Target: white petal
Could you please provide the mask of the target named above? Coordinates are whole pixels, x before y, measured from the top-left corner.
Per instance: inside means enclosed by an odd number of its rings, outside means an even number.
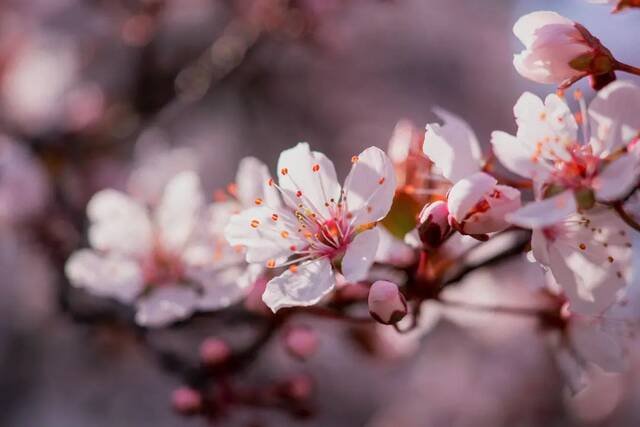
[[[168,183],[156,212],[156,220],[159,230],[161,242],[164,248],[174,250],[180,250],[192,236],[197,224],[202,218],[204,202],[204,197],[199,178],[195,172],[186,171],[177,175]]]
[[[435,164],[441,171],[444,177],[454,183],[480,170],[482,159],[482,153],[475,134],[468,124],[461,118],[442,109],[433,110],[444,121],[443,126],[436,123],[427,125],[423,147],[424,152]]]
[[[348,246],[342,261],[342,273],[348,282],[357,282],[365,279],[370,268],[374,261],[380,239],[378,230],[374,228],[358,234],[352,242]]]
[[[225,237],[232,246],[241,246],[246,247],[246,262],[259,263],[291,255],[290,246],[294,245],[300,248],[305,247],[307,243],[299,238],[299,234],[291,227],[298,224],[298,220],[288,211],[283,209],[275,211],[263,206],[245,210],[231,218],[225,230]],[[287,231],[286,238],[282,236],[282,231]],[[275,213],[277,220],[273,220]]]
[[[576,212],[577,208],[574,195],[572,191],[566,191],[555,196],[540,201],[529,203],[519,210],[508,215],[507,220],[512,223],[521,227],[536,229],[543,228],[565,220],[567,217]]]
[[[542,230],[538,229],[534,229],[532,233],[531,244],[532,249],[529,255],[533,256],[533,259],[530,259],[531,263],[536,261],[546,266],[550,265],[549,255],[548,242]]]
[[[555,230],[548,243],[549,253],[549,266],[557,283],[564,291],[569,300],[571,310],[586,315],[598,315],[618,300],[623,290],[629,285],[631,278],[633,246],[628,236],[632,233],[613,211],[608,209],[600,212],[592,210],[585,214],[570,217]]]
[[[595,191],[597,200],[604,201],[612,201],[625,196],[629,193],[638,182],[640,178],[640,163],[638,158],[631,154],[626,154],[607,165],[601,173],[599,173],[592,183],[592,187]]]
[[[585,373],[583,360],[579,360],[577,359],[574,351],[567,346],[564,339],[559,339],[552,343],[555,350],[554,355],[559,368],[570,391],[574,396],[585,388],[587,384],[585,378]]]
[[[333,199],[337,202],[340,195],[340,188],[333,163],[324,154],[310,151],[308,143],[299,143],[294,147],[281,153],[278,162],[278,174],[280,187],[288,193],[285,203],[296,210],[301,202],[307,208],[319,213],[325,218],[330,218],[331,214],[325,203]],[[301,197],[296,196],[297,191],[301,192]]]
[[[237,197],[244,208],[246,208],[254,206],[256,199],[262,199],[267,206],[274,207],[279,207],[281,204],[280,196],[275,187],[269,185],[268,182],[271,177],[268,168],[263,162],[256,158],[252,157],[245,157],[240,162],[236,176],[237,192]]]
[[[164,286],[154,289],[147,295],[139,299],[137,303],[137,310],[135,320],[139,325],[149,327],[162,327],[167,325],[176,321],[182,320],[190,316],[195,310],[198,298],[197,294],[193,289],[183,286],[175,285],[177,286]]]
[[[263,296],[263,300],[268,307],[274,312],[286,307],[305,306],[316,304],[335,287],[335,278],[329,260],[325,257],[318,260],[306,262],[298,266],[297,271],[288,270],[279,276],[268,282]]]
[[[621,338],[605,332],[601,328],[601,323],[598,319],[592,318],[584,318],[580,316],[576,316],[570,320],[569,335],[572,343],[575,349],[581,357],[590,362],[594,363],[607,372],[622,372],[625,367],[625,360],[624,349],[619,339]]]
[[[462,222],[470,211],[480,201],[484,198],[485,194],[493,190],[498,180],[483,172],[478,172],[457,182],[451,189],[449,193],[447,202],[450,214],[459,222]]]
[[[514,55],[513,60],[514,67],[521,76],[541,84],[556,84],[556,79],[547,68],[539,65],[537,56],[530,50],[524,50],[521,52]]]
[[[118,256],[102,256],[93,251],[85,249],[76,252],[70,257],[65,266],[65,272],[72,285],[82,288],[95,295],[114,298],[125,303],[131,303],[143,289],[143,273],[138,263],[131,259]]]
[[[482,234],[493,233],[504,230],[510,225],[506,218],[507,215],[513,212],[521,207],[521,198],[520,191],[512,187],[501,185],[496,185],[491,193],[484,197],[490,208],[485,211],[473,213],[471,216],[467,217],[463,226],[463,232],[470,234]]]
[[[589,116],[592,135],[597,137],[596,154],[602,156],[606,156],[613,153],[627,144],[640,133],[640,117],[636,112],[640,110],[640,88],[631,82],[625,81],[617,81],[608,85],[598,93],[589,106]]]
[[[345,207],[353,214],[352,224],[356,226],[381,220],[385,217],[391,208],[396,188],[396,179],[393,165],[385,152],[376,147],[369,147],[357,156],[357,161],[353,164],[350,172],[345,181],[344,192]]]
[[[200,277],[199,283],[202,287],[203,292],[198,301],[198,308],[201,310],[216,310],[225,308],[243,299],[247,294],[256,280],[261,269],[258,265],[247,266],[245,265],[228,268]]]
[[[534,162],[532,158],[532,153],[526,144],[524,144],[515,137],[502,131],[493,131],[491,140],[493,151],[500,163],[504,166],[511,172],[520,176],[537,180],[545,179],[547,172],[546,163]]]
[[[88,203],[87,212],[91,225],[88,232],[91,245],[98,250],[109,251],[122,254],[141,255],[150,251],[152,243],[152,230],[147,211],[142,205],[123,193],[109,189],[96,193]]]
[[[547,25],[565,25],[573,27],[574,23],[570,20],[553,11],[536,11],[520,17],[514,25],[513,30],[514,33],[523,44],[529,48],[535,40],[536,33],[543,27]]]
[[[242,212],[241,206],[235,201],[224,201],[210,204],[207,208],[208,231],[212,234],[217,234],[222,235],[232,216]]]
[[[548,95],[543,103],[541,99],[526,91],[518,100],[513,109],[518,127],[517,136],[518,141],[527,146],[530,152],[541,158],[538,160],[548,159],[554,162],[559,158],[571,161],[571,157],[566,148],[567,144],[573,144],[577,139],[577,132],[578,126],[572,113],[565,101],[555,94]]]
[[[191,170],[198,170],[198,154],[190,148],[182,147],[172,149],[162,135],[158,134],[158,130],[152,129],[144,133],[136,143],[135,150],[136,165],[127,182],[127,192],[137,200],[155,206],[160,200],[167,184],[171,179],[181,172]]]

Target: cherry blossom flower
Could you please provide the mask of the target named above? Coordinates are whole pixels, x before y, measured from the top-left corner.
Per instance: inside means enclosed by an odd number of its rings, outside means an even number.
[[[353,165],[342,189],[338,182],[333,164],[324,154],[311,151],[308,144],[302,143],[281,153],[278,163],[279,177],[277,185],[271,178],[267,183],[280,192],[285,204],[281,206],[262,198],[255,199],[255,208],[245,210],[231,218],[225,234],[230,244],[246,247],[246,261],[273,268],[290,267],[281,274],[269,281],[262,299],[274,312],[285,307],[313,305],[332,290],[336,283],[335,272],[340,271],[350,283],[364,279],[375,257],[379,239],[376,223],[385,217],[391,206],[396,186],[396,182],[392,164],[386,154],[378,148],[370,147],[352,158]],[[255,179],[255,185],[261,185],[266,181]]]
[[[450,215],[450,222],[457,230],[465,234],[482,234],[501,231],[510,225],[504,220],[504,214],[520,208],[520,193],[517,189],[504,185],[500,185],[495,178],[482,171],[482,153],[475,134],[463,119],[438,108],[435,113],[444,121],[444,125],[434,124],[427,125],[423,149],[425,154],[434,162],[446,180],[453,184],[447,196],[447,204]]]
[[[597,4],[607,4],[614,5],[612,12],[616,13],[628,8],[636,8],[640,7],[640,0],[586,0],[590,3]]]
[[[543,193],[549,191],[556,193],[568,189],[576,193],[581,207],[590,207],[594,201],[613,201],[626,196],[638,182],[640,175],[640,156],[635,142],[640,131],[640,118],[633,112],[640,108],[640,88],[629,82],[614,82],[599,92],[587,110],[580,92],[577,97],[581,100],[582,111],[578,116],[580,120],[576,120],[563,99],[554,94],[547,96],[545,101],[530,93],[523,93],[514,108],[518,130],[516,137],[496,130],[492,135],[492,143],[495,155],[508,170],[521,176],[532,179]],[[579,121],[582,125],[582,140],[579,139]]]
[[[4,113],[30,133],[43,131],[50,127],[59,126],[63,118],[67,94],[77,82],[80,64],[77,48],[62,36],[49,34],[42,34],[27,40],[15,54],[11,56],[3,79],[0,85],[0,96]]]
[[[552,303],[561,308],[558,319],[554,320],[557,324],[550,324],[548,334],[549,343],[554,350],[556,360],[572,393],[579,393],[587,384],[590,365],[595,365],[607,373],[619,373],[625,370],[627,363],[626,358],[627,348],[640,323],[640,296],[638,286],[630,287],[621,298],[601,313],[591,316],[572,311],[568,304],[567,295],[563,288],[557,283],[552,274],[546,274],[545,280],[532,285],[545,290]]]
[[[521,17],[513,27],[513,32],[526,47],[521,53],[514,55],[513,63],[517,71],[524,77],[539,83],[568,85],[581,78],[590,74],[601,75],[612,73],[615,61],[608,50],[582,26],[554,12],[548,11],[537,11]]]
[[[49,196],[49,187],[46,180],[45,172],[41,164],[22,146],[7,137],[0,135],[0,224],[14,224],[24,222],[40,212],[44,207]]]
[[[66,273],[72,284],[99,296],[110,297],[125,303],[134,303],[136,307],[136,322],[143,326],[158,327],[186,318],[196,311],[223,309],[241,299],[255,278],[255,271],[247,268],[243,260],[243,254],[226,244],[216,227],[222,220],[217,205],[206,206],[199,179],[194,172],[184,171],[170,180],[157,207],[150,209],[127,194],[111,189],[101,191],[94,195],[86,208],[90,222],[89,235],[90,249],[82,249],[74,253],[66,263]]]
[[[135,164],[127,182],[127,192],[141,202],[154,205],[160,201],[167,183],[176,175],[185,171],[200,171],[197,153],[192,149],[184,146],[176,147],[171,147],[168,139],[160,129],[150,128],[145,131],[136,142],[135,149]]]
[[[571,193],[565,192],[536,203],[532,203],[509,215],[508,219],[516,225],[533,229],[532,242],[532,255],[538,262],[547,267],[567,297],[573,312],[589,315],[597,315],[616,302],[632,281],[633,252],[632,231],[611,209],[605,208],[594,209],[584,213],[578,213],[575,199]]]

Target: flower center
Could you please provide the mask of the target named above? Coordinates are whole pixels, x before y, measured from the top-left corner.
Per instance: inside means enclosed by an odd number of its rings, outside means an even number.
[[[156,244],[152,253],[148,258],[143,261],[142,265],[145,284],[152,287],[167,285],[172,285],[180,282],[184,276],[184,268],[179,257],[165,250],[158,244]]]

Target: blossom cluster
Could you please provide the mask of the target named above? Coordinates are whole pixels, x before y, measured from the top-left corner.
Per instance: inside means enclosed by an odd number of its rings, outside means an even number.
[[[495,130],[485,145],[463,118],[437,107],[433,111],[441,121],[427,124],[424,133],[401,121],[387,150],[372,146],[336,163],[304,142],[281,152],[274,170],[253,156],[241,160],[234,182],[208,198],[196,168],[188,163],[158,176],[157,164],[137,166],[124,190],[104,189],[93,195],[86,206],[88,248],[78,250],[68,258],[64,272],[73,286],[135,307],[135,322],[144,327],[164,327],[202,313],[225,309],[244,301],[247,308],[257,312],[256,293],[270,312],[259,314],[279,319],[296,310],[326,309],[326,313],[347,318],[365,306],[373,320],[402,332],[418,331],[431,303],[475,310],[487,309],[534,316],[552,341],[558,361],[574,391],[580,387],[587,362],[612,372],[624,369],[625,341],[640,323],[640,205],[637,192],[640,180],[640,87],[631,81],[617,79],[616,72],[637,73],[635,68],[619,62],[607,48],[584,27],[554,12],[535,12],[518,19],[512,31],[526,48],[512,59],[516,72],[535,82],[557,85],[559,89],[542,98],[526,91],[513,104],[516,134]],[[541,268],[540,280],[532,284],[531,295],[544,296],[542,304],[511,307],[485,307],[448,299],[447,291],[454,286],[468,254],[496,245],[506,254],[500,239],[513,234],[526,236],[516,252]],[[318,346],[309,330],[295,330],[286,335],[288,350],[303,359]],[[202,405],[199,395],[183,389],[175,398],[187,413]],[[217,363],[231,356],[224,344],[210,342],[202,352]],[[571,85],[588,76],[595,91],[590,102],[581,90],[569,91]],[[339,180],[337,170],[351,166],[343,181]],[[632,7],[632,2],[619,2],[617,8]]]

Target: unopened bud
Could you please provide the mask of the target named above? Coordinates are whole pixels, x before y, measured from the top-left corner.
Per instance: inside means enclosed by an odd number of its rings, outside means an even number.
[[[174,409],[181,414],[186,415],[192,415],[198,412],[202,406],[202,396],[197,390],[187,387],[180,387],[172,392],[172,404]]]
[[[313,330],[304,326],[299,326],[290,329],[285,333],[284,342],[286,349],[291,355],[302,360],[307,359],[315,353],[319,345],[317,336]]]
[[[222,364],[227,361],[231,354],[231,350],[225,341],[217,338],[206,338],[200,346],[200,358],[203,363],[208,366],[217,366]]]
[[[293,377],[287,380],[283,385],[281,392],[284,396],[288,397],[294,400],[301,401],[309,399],[313,391],[313,384],[310,378],[307,375],[301,374]]]
[[[419,221],[418,232],[421,242],[429,249],[436,249],[443,241],[450,230],[449,217],[449,213],[447,205],[444,201],[437,201],[425,206],[419,216]]]
[[[379,322],[387,325],[396,323],[402,319],[407,313],[407,305],[404,297],[395,283],[383,280],[374,282],[370,290],[368,300],[369,312],[374,319]]]

